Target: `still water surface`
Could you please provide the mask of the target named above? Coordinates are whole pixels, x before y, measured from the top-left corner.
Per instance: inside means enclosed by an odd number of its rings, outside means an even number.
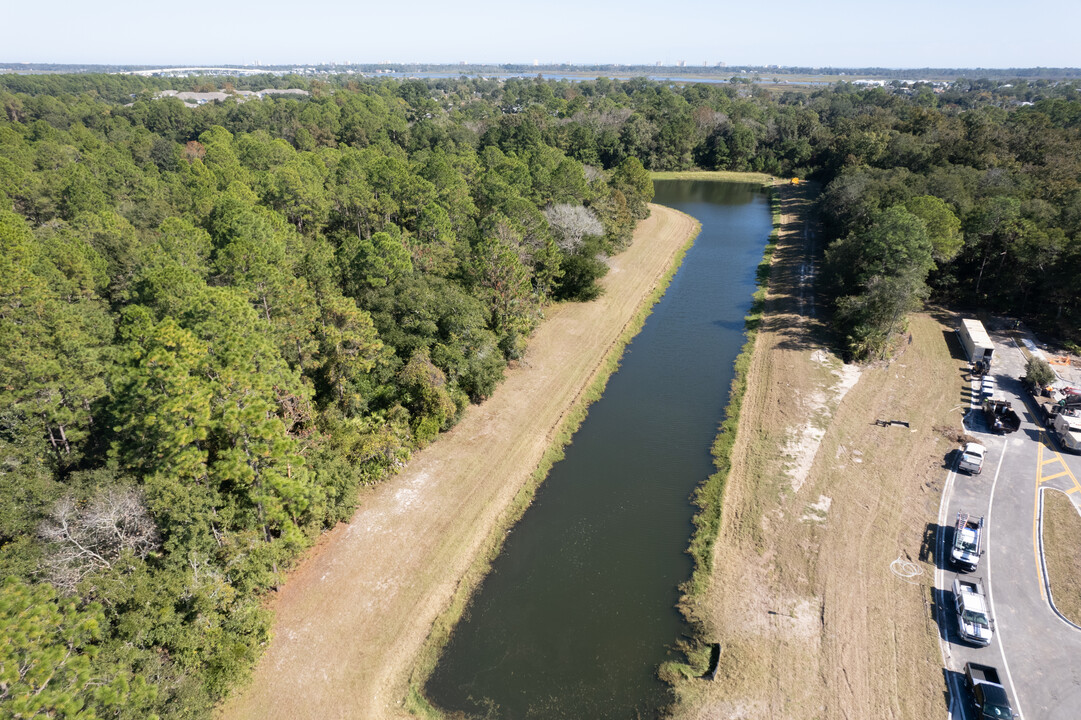
[[[701,232],[661,301],[626,351],[621,366],[537,494],[536,499],[508,537],[504,549],[474,598],[469,613],[456,629],[425,691],[442,709],[507,720],[565,718],[653,718],[670,697],[655,673],[659,664],[673,655],[668,649],[688,628],[675,608],[679,584],[689,578],[692,563],[685,552],[692,531],[690,494],[712,471],[710,448],[724,409],[754,287],[755,271],[771,229],[768,199],[756,186],[692,181],[657,181],[655,202],[680,209],[702,221]]]

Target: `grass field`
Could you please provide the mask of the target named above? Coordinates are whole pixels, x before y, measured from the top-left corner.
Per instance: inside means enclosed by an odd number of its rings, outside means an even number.
[[[1048,577],[1055,607],[1072,622],[1081,626],[1081,516],[1068,497],[1059,491],[1046,491],[1043,497],[1043,546]]]
[[[906,339],[891,362],[857,368],[846,366],[826,349],[827,324],[807,309],[805,225],[813,188],[782,185],[782,225],[763,316],[748,370],[748,380],[725,493],[709,588],[687,608],[706,639],[722,646],[715,680],[689,678],[676,685],[679,701],[672,714],[678,718],[824,718],[883,717],[921,719],[946,715],[936,628],[927,607],[934,574],[933,559],[924,551],[925,530],[937,515],[943,460],[952,443],[939,429],[961,424],[954,410],[958,382],[955,365],[943,340],[944,325],[928,313],[913,316]],[[878,418],[909,420],[912,429],[876,427]],[[896,573],[899,561],[916,572]]]

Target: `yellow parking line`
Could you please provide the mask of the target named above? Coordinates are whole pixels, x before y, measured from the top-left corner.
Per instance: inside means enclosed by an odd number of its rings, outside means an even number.
[[[1048,464],[1056,462],[1060,462],[1060,459],[1057,457],[1050,458],[1052,459],[1042,461],[1041,465],[1042,464]]]
[[[1065,460],[1060,453],[1056,452],[1055,456],[1059,461],[1064,469],[1062,472],[1052,476],[1042,478],[1042,482],[1059,477],[1065,476],[1070,478],[1073,483],[1073,488],[1067,492],[1071,493],[1081,491],[1081,484],[1070,469]]]
[[[1033,511],[1033,540],[1034,562],[1037,574],[1038,585],[1042,600],[1047,600],[1040,555],[1039,530],[1039,504],[1040,486],[1041,482],[1040,475],[1042,471],[1044,451],[1044,444],[1040,443],[1038,451],[1037,462],[1037,481],[1035,484],[1035,493]]]
[[[1068,468],[1065,470],[1060,472],[1052,475],[1046,476],[1041,476],[1040,483],[1045,482],[1065,476],[1070,476],[1072,479],[1072,475]]]
[[[1066,494],[1071,494],[1076,492],[1081,491],[1081,487],[1075,484],[1076,485],[1072,488],[1066,491]]]

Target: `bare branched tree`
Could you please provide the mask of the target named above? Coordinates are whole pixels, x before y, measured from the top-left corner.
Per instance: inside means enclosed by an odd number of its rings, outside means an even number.
[[[585,236],[599,236],[604,234],[604,226],[593,211],[583,206],[567,204],[556,204],[548,207],[543,211],[560,248],[567,252],[571,252],[579,246]]]
[[[110,568],[126,551],[142,559],[160,546],[160,536],[156,525],[146,508],[142,493],[134,488],[112,488],[85,504],[79,505],[71,496],[60,499],[39,529],[40,536],[52,546],[44,564],[45,575],[60,591],[73,592],[78,584],[89,574]]]
[[[592,183],[596,181],[604,179],[606,177],[604,171],[597,167],[590,165],[583,165],[583,173],[588,183]]]
[[[696,110],[692,116],[698,129],[702,134],[707,134],[715,128],[729,125],[729,119],[727,114],[703,107]]]
[[[634,112],[629,108],[619,108],[606,111],[595,116],[595,123],[598,128],[610,128],[617,129],[622,126]]]

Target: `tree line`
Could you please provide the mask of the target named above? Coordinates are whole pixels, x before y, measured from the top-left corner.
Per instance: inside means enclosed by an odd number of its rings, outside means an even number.
[[[0,624],[9,643],[0,650],[0,706],[16,717],[200,717],[246,675],[267,638],[269,619],[261,600],[321,530],[352,516],[358,486],[380,481],[492,391],[550,302],[595,298],[607,256],[624,248],[653,195],[648,170],[727,169],[816,178],[824,185],[820,206],[830,241],[825,292],[835,307],[838,342],[855,358],[880,356],[924,298],[1017,315],[1077,338],[1081,238],[1081,103],[1074,83],[960,81],[941,93],[929,86],[859,89],[849,85],[774,94],[747,83],[669,85],[646,80],[559,82],[530,79],[360,80],[348,76],[273,79],[312,94],[188,107],[174,98],[154,99],[160,88],[193,89],[208,80],[54,75],[0,77],[0,577]]]
[[[15,717],[199,717],[244,676],[269,636],[263,597],[321,530],[352,516],[359,486],[387,476],[492,391],[550,302],[595,298],[607,255],[623,249],[653,194],[648,174],[633,157],[607,170],[586,166],[543,140],[502,149],[459,121],[440,124],[441,142],[429,142],[412,106],[390,88],[335,93],[331,98],[197,109],[146,98],[126,106],[96,97],[100,78],[78,77],[95,93],[4,93],[0,145],[0,574],[8,579],[0,592],[0,705]]]

